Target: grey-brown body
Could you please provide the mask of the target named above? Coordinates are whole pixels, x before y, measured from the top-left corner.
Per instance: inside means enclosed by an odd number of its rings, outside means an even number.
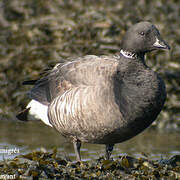
[[[63,80],[59,82],[55,87],[58,87],[64,84],[65,90],[57,95],[50,104],[48,110],[48,116],[51,124],[63,135],[69,138],[76,139],[85,142],[105,144],[112,143],[118,143],[128,139],[138,134],[152,123],[156,118],[163,106],[165,99],[165,87],[163,82],[158,75],[146,66],[143,62],[136,59],[125,59],[120,56],[113,57],[107,56],[98,57],[96,56],[85,56],[74,62],[56,67],[58,70],[56,76],[58,78],[59,74],[63,74]],[[120,66],[121,70],[117,70]]]

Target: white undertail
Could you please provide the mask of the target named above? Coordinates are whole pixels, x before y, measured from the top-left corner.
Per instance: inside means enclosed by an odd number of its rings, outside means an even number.
[[[28,104],[26,108],[30,108],[29,113],[29,115],[35,117],[33,118],[39,119],[45,123],[47,125],[52,127],[52,126],[49,122],[49,120],[47,114],[48,106],[42,104],[35,100],[31,100]]]

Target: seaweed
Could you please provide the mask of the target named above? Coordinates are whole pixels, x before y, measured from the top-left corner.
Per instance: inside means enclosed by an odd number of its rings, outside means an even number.
[[[152,160],[146,157],[135,158],[127,155],[125,156],[119,156],[117,159],[105,160],[103,156],[98,159],[91,161],[86,161],[76,162],[68,161],[62,158],[56,154],[56,149],[52,153],[46,152],[37,151],[23,155],[20,155],[11,160],[5,160],[2,162],[0,162],[0,174],[15,175],[16,179],[72,179],[121,179],[180,179],[180,155],[176,155],[168,159]]]

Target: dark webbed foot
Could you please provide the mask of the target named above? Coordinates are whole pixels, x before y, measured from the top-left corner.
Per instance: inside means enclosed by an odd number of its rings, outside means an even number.
[[[81,145],[81,141],[77,140],[74,140],[73,143],[76,156],[77,160],[77,161],[81,161],[80,151]]]
[[[113,150],[114,144],[106,144],[106,152],[105,156],[107,160],[109,160]]]

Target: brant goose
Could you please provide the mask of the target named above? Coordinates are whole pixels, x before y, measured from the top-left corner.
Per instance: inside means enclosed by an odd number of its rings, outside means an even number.
[[[77,160],[81,161],[80,152],[81,142],[104,144],[106,145],[106,158],[109,160],[114,144],[122,142],[135,136],[148,127],[157,117],[163,107],[166,97],[165,84],[158,74],[151,70],[145,63],[145,53],[158,49],[170,49],[167,43],[162,39],[158,30],[154,25],[149,22],[141,22],[132,26],[126,33],[122,41],[122,47],[118,56],[101,56],[89,55],[75,59],[66,63],[60,63],[38,80],[34,81],[27,81],[23,84],[33,84],[34,86],[29,93],[31,99],[33,99],[28,106],[28,110],[33,114],[35,114],[48,125],[53,127],[64,136],[69,138],[73,142]]]

